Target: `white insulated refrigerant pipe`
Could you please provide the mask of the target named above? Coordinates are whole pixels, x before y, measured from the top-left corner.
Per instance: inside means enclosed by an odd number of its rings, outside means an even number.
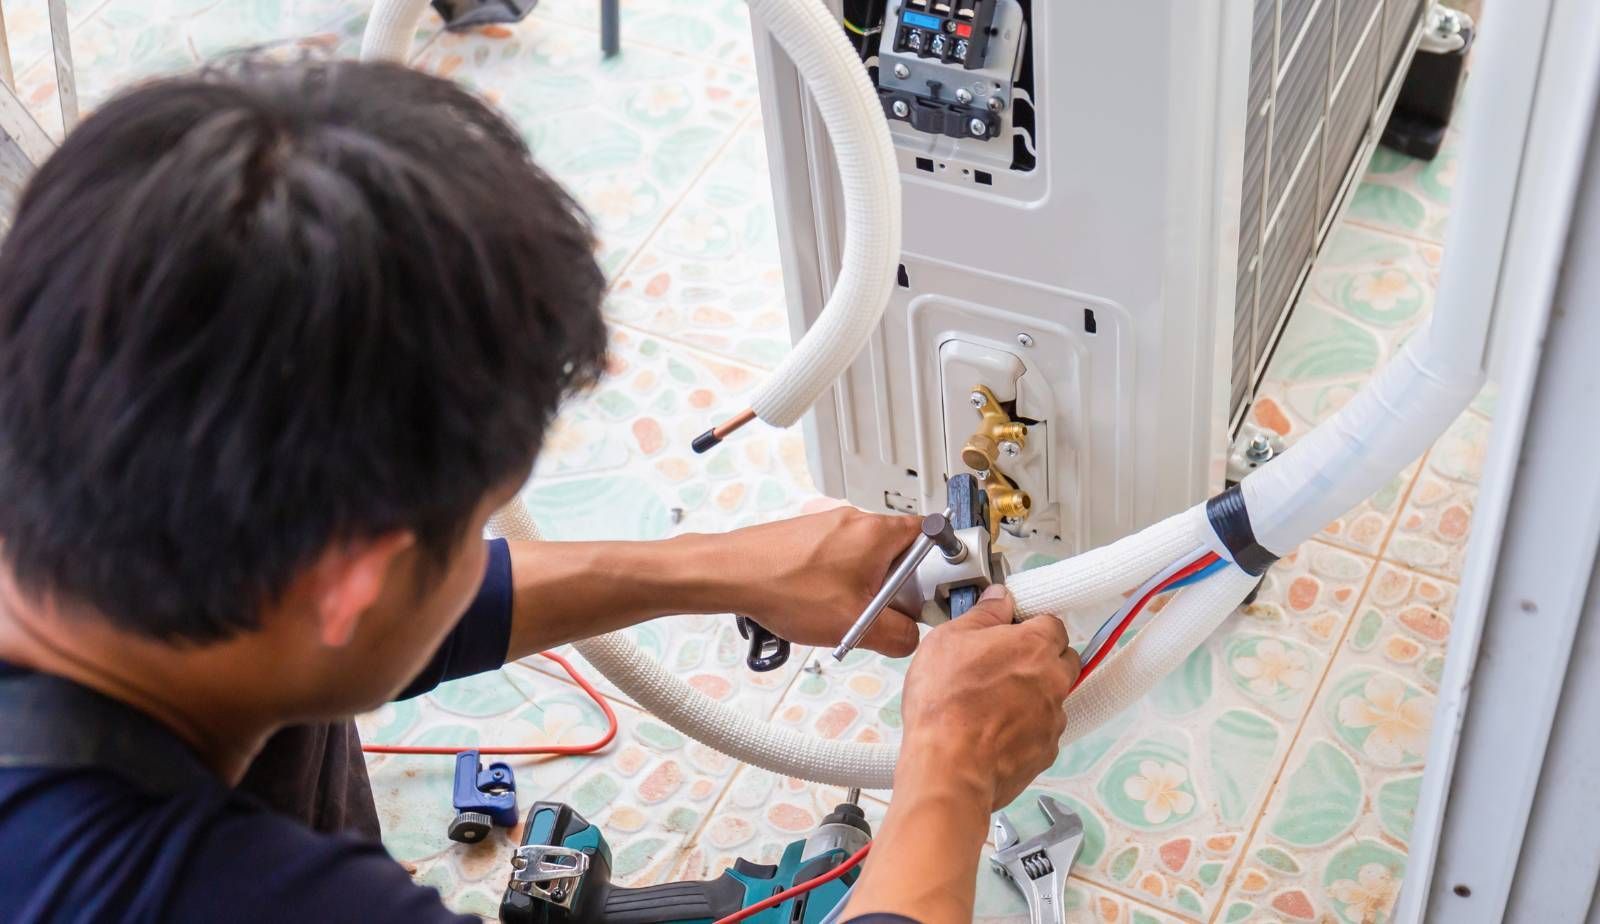
[[[1110,654],[1070,697],[1065,744],[1132,705],[1206,639],[1251,591],[1260,570],[1381,487],[1437,438],[1480,389],[1490,318],[1471,288],[1467,262],[1447,260],[1431,324],[1333,417],[1234,489],[1107,546],[1011,577],[1008,582],[1023,618],[1059,612],[1115,597],[1195,552],[1214,551],[1230,564],[1184,590],[1123,648]],[[899,259],[901,210],[898,171],[886,121],[858,57],[820,0],[748,0],[753,18],[766,27],[793,60],[824,115],[838,160],[847,221],[842,271],[826,309],[761,392],[752,411],[779,427],[794,423],[854,359],[883,315]],[[577,644],[578,651],[623,692],[681,732],[736,759],[785,775],[836,785],[890,789],[898,749],[893,745],[828,741],[763,722],[711,699],[681,681],[620,633],[615,633]],[[377,0],[362,45],[365,59],[404,60],[428,0]],[[1474,133],[1492,130],[1494,119],[1468,95],[1466,166],[1456,194],[1457,214],[1472,215],[1478,196],[1469,182]],[[520,500],[491,520],[491,531],[512,538],[538,538]],[[1480,44],[1474,80],[1492,84],[1500,66],[1490,34]]]

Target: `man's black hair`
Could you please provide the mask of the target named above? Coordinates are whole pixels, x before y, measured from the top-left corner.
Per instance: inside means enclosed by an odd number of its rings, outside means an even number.
[[[443,563],[489,491],[525,474],[562,397],[593,382],[604,363],[603,276],[593,257],[593,233],[578,207],[533,161],[519,133],[474,96],[449,82],[395,66],[336,62],[271,63],[246,59],[219,70],[150,83],[108,102],[78,127],[29,182],[0,255],[0,554],[26,592],[91,606],[120,628],[175,642],[208,642],[256,628],[261,613],[318,554],[338,543],[411,529],[434,563]]]

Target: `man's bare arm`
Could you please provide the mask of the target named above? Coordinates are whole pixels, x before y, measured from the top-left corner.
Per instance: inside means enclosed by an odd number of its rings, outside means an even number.
[[[508,660],[669,614],[734,612],[751,617],[771,631],[798,644],[835,644],[879,586],[893,559],[912,543],[919,527],[915,518],[869,514],[850,508],[840,509],[719,534],[689,534],[656,542],[512,542],[513,622]],[[917,627],[908,617],[891,611],[879,619],[864,641],[865,646],[893,656],[909,655],[917,643]]]

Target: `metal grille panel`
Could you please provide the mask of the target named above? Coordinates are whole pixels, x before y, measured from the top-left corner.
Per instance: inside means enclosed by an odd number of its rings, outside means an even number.
[[[1355,160],[1376,130],[1373,116],[1386,87],[1403,76],[1396,70],[1428,0],[1255,0],[1244,157],[1231,408],[1235,420],[1252,397],[1256,381],[1279,333],[1283,316],[1298,296],[1302,272],[1320,247],[1319,232],[1340,204],[1339,193]]]

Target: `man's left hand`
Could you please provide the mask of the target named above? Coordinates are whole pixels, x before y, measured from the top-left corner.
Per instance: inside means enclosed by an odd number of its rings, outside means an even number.
[[[848,506],[829,511],[746,528],[723,535],[725,578],[726,607],[758,623],[775,634],[800,645],[836,645],[881,586],[894,560],[909,548],[920,531],[916,517],[869,514]],[[863,638],[860,646],[894,657],[909,656],[917,647],[918,629],[910,615],[886,608]]]

